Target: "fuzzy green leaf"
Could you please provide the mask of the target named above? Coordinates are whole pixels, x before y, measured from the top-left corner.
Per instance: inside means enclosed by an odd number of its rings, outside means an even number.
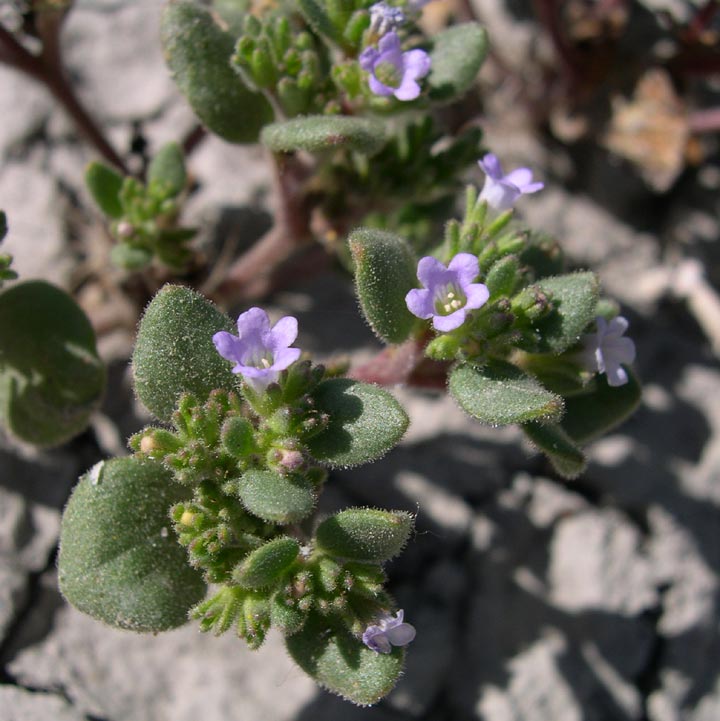
[[[450,101],[466,92],[472,85],[487,54],[488,46],[487,34],[484,28],[478,24],[473,22],[453,26],[435,36],[433,49],[430,54],[432,64],[428,80],[430,91],[430,98],[435,101]]]
[[[341,38],[334,25],[324,6],[326,4],[313,0],[298,0],[297,6],[307,22],[317,33],[322,35],[340,44]]]
[[[318,527],[316,533],[316,541],[318,548],[335,557],[356,561],[382,563],[398,555],[406,543],[413,528],[413,518],[409,513],[397,511],[392,512],[373,509],[350,508],[323,521]]]
[[[297,664],[322,687],[358,705],[368,706],[376,703],[392,690],[401,672],[404,658],[404,649],[395,647],[390,654],[377,653],[366,647],[361,641],[339,625],[332,624],[328,618],[312,612],[301,630],[286,639],[288,651]]]
[[[299,150],[314,152],[343,148],[360,152],[366,155],[373,155],[385,145],[386,139],[383,123],[375,119],[340,116],[304,116],[266,126],[261,133],[261,142],[275,152],[291,152]]]
[[[573,479],[579,476],[585,468],[587,461],[581,449],[580,450],[559,424],[544,424],[530,423],[523,425],[523,430],[532,443],[548,457],[557,473],[567,479]]]
[[[92,162],[86,167],[85,178],[86,184],[93,198],[101,210],[108,216],[115,219],[122,217],[123,211],[120,196],[123,183],[123,177],[111,168],[99,162]]]
[[[539,351],[560,354],[576,343],[587,326],[595,318],[599,289],[598,279],[593,272],[582,272],[543,279],[536,284],[541,290],[551,295],[554,308],[548,315],[535,323],[534,327],[539,337]]]
[[[97,354],[94,331],[82,310],[68,294],[44,281],[36,280],[16,284],[0,293],[0,417],[12,434],[28,442],[45,447],[59,445],[80,432],[87,426],[90,416],[99,406],[105,384],[105,369]]]
[[[233,573],[233,580],[245,588],[261,588],[275,585],[282,577],[284,573],[296,560],[300,551],[300,545],[295,539],[287,537],[281,537],[272,540],[250,553]]]
[[[139,632],[157,632],[171,629],[186,623],[189,609],[204,596],[205,586],[200,573],[188,565],[185,551],[175,537],[168,514],[170,507],[184,497],[183,489],[172,481],[171,474],[158,462],[128,457],[101,462],[80,479],[63,514],[58,565],[60,591],[79,610],[112,626]]]
[[[404,298],[410,290],[416,286],[416,260],[412,251],[403,239],[390,233],[371,229],[357,229],[350,234],[349,243],[355,266],[356,289],[362,310],[369,324],[378,337],[387,343],[402,343],[409,335],[417,318],[409,312]]]
[[[249,512],[264,520],[279,524],[296,523],[309,515],[315,506],[316,498],[312,485],[304,479],[285,476],[270,471],[258,470],[250,470],[244,474],[238,483],[238,495]]]
[[[397,444],[406,431],[409,421],[406,413],[392,395],[376,386],[349,379],[329,379],[319,384],[312,394],[317,410],[329,415],[329,423],[327,427],[308,441],[308,448],[316,459],[331,467],[349,467],[377,460]]]
[[[502,425],[532,421],[557,421],[563,414],[563,399],[543,387],[539,382],[511,364],[495,361],[482,368],[477,368],[467,364],[460,365],[451,372],[449,380],[449,390],[462,409],[478,420],[491,425]]]
[[[213,389],[237,390],[236,378],[231,371],[231,364],[218,355],[211,337],[218,331],[234,331],[233,322],[201,295],[181,286],[165,285],[148,306],[140,323],[133,359],[133,371],[136,393],[145,406],[160,420],[169,421],[181,394],[190,392],[202,403]]]
[[[213,0],[212,5],[213,10],[228,27],[228,31],[235,37],[239,37],[243,33],[244,22],[250,8],[251,3],[250,0]]]
[[[177,85],[201,121],[209,130],[231,143],[255,143],[263,126],[272,121],[274,116],[271,106],[263,95],[250,91],[230,67],[230,59],[234,50],[234,38],[216,24],[210,12],[193,0],[173,0],[164,8],[161,24],[161,40],[167,64]]]
[[[149,165],[147,178],[150,185],[161,192],[164,198],[177,196],[184,188],[187,180],[183,151],[177,143],[171,142],[163,146],[154,157]]]
[[[642,396],[641,386],[637,378],[631,370],[627,368],[629,381],[625,385],[614,387],[609,386],[604,375],[597,377],[594,392],[574,396],[566,400],[566,413],[562,421],[563,428],[572,439],[579,443],[586,443],[604,434],[627,419],[639,406]]]

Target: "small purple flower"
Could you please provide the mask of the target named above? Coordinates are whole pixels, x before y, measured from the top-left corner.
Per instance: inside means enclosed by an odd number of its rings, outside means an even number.
[[[266,312],[260,308],[254,307],[240,315],[237,321],[238,337],[222,330],[213,336],[213,341],[218,352],[222,357],[236,363],[231,372],[241,374],[246,382],[256,391],[260,392],[279,377],[279,373],[298,359],[301,353],[301,349],[288,347],[296,340],[298,330],[297,319],[290,316],[282,317],[271,329],[269,317]]]
[[[504,211],[512,208],[514,204],[522,195],[534,193],[540,190],[545,186],[542,182],[532,182],[532,171],[528,168],[519,168],[504,175],[498,158],[493,154],[487,154],[478,164],[486,175],[485,183],[480,195],[479,199],[487,202],[489,206],[499,211]]]
[[[379,49],[368,46],[358,58],[362,69],[370,73],[369,86],[374,94],[382,96],[394,95],[398,100],[409,101],[418,98],[421,90],[417,80],[426,76],[430,70],[431,62],[430,56],[425,51],[418,49],[402,52],[398,35],[394,32],[389,32],[379,40]]]
[[[412,314],[423,319],[432,318],[434,329],[441,331],[452,331],[463,324],[468,310],[477,309],[484,305],[489,297],[489,289],[483,284],[471,282],[479,275],[479,265],[477,257],[468,253],[460,253],[451,260],[447,268],[435,258],[428,256],[422,258],[418,264],[417,277],[426,288],[410,290],[406,296],[406,305]]]
[[[634,342],[629,338],[622,337],[630,324],[625,317],[619,316],[608,322],[604,317],[597,317],[596,322],[597,329],[595,333],[584,335],[582,339],[583,347],[580,358],[588,370],[606,374],[608,385],[615,387],[625,385],[628,381],[628,374],[621,364],[630,364],[635,360],[636,351]]]
[[[370,7],[370,14],[371,20],[370,31],[380,36],[384,35],[405,23],[406,19],[405,15],[401,8],[393,6],[383,1],[376,3]]]
[[[386,654],[391,653],[391,646],[404,646],[413,641],[416,635],[416,630],[411,624],[403,622],[404,612],[401,608],[394,617],[389,613],[379,618],[377,625],[369,625],[363,633],[362,640],[367,647],[376,652]]]

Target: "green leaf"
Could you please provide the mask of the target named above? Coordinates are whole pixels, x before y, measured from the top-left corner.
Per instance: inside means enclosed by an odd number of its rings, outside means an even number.
[[[502,258],[495,262],[490,268],[484,281],[490,293],[490,297],[494,300],[501,296],[508,296],[512,294],[518,284],[519,276],[519,262],[516,256],[510,255]]]
[[[99,162],[92,162],[86,167],[85,178],[86,184],[93,198],[103,212],[111,218],[117,219],[123,216],[123,210],[120,198],[120,194],[123,183],[123,177],[107,166]]]
[[[536,380],[511,364],[498,361],[493,361],[483,368],[477,368],[467,364],[460,365],[451,372],[449,380],[449,391],[464,411],[480,421],[492,425],[504,425],[514,423],[523,423],[535,420],[549,422],[559,420],[563,412],[563,399],[546,389]]]
[[[175,537],[168,514],[171,506],[184,498],[184,490],[173,482],[170,473],[158,462],[127,457],[99,463],[80,479],[63,514],[58,565],[60,590],[70,603],[83,612],[112,626],[139,632],[157,632],[171,629],[186,623],[189,609],[204,596],[205,586],[200,573],[189,566],[185,551]]]
[[[373,155],[385,145],[386,139],[383,123],[376,119],[340,116],[304,116],[266,126],[261,133],[261,142],[274,152],[290,152],[301,150],[316,152],[341,148],[358,151],[367,155]]]
[[[6,213],[4,211],[0,211],[0,242],[4,239],[7,234],[8,230],[8,226]]]
[[[0,293],[0,417],[12,434],[25,441],[44,447],[59,445],[85,429],[91,415],[99,406],[105,384],[105,369],[97,353],[94,331],[83,311],[68,294],[44,281],[36,280],[16,284]]]
[[[570,358],[563,356],[557,356],[545,354],[526,354],[521,360],[520,364],[524,370],[537,378],[544,387],[566,399],[570,396],[581,394],[587,391],[587,379],[583,374],[582,368]]]
[[[147,180],[149,185],[161,192],[163,198],[176,197],[185,187],[187,179],[183,151],[177,143],[171,142],[162,147],[152,160],[148,168]]]
[[[546,316],[533,324],[539,336],[539,351],[558,354],[564,352],[578,341],[589,323],[595,318],[599,289],[597,277],[592,272],[583,272],[546,278],[536,284],[542,291],[551,295],[554,309]]]
[[[234,331],[234,326],[231,320],[202,296],[182,286],[166,285],[161,289],[148,306],[140,323],[132,363],[136,393],[145,406],[160,420],[169,421],[181,394],[190,393],[201,402],[205,401],[213,389],[237,390],[236,378],[231,371],[231,364],[219,355],[212,341],[213,335],[219,331]]]
[[[152,262],[153,254],[151,250],[145,247],[126,243],[120,243],[112,247],[110,255],[111,261],[116,265],[121,268],[132,271],[136,271],[145,268]]]
[[[321,3],[316,0],[298,0],[297,4],[300,11],[307,22],[313,29],[317,33],[335,41],[337,43],[341,43],[341,38],[324,7],[325,3]]]
[[[583,453],[566,433],[560,425],[554,424],[541,425],[537,423],[523,424],[523,430],[532,443],[548,457],[557,473],[567,479],[573,479],[579,476],[585,469],[587,462]]]
[[[330,619],[311,612],[302,630],[285,639],[288,651],[297,664],[322,687],[358,705],[368,706],[376,703],[392,690],[402,670],[405,649],[396,647],[388,654],[375,653],[338,624],[332,624]]]
[[[289,537],[280,537],[272,540],[250,553],[233,573],[233,580],[245,588],[258,588],[269,587],[277,584],[287,570],[296,560],[300,551],[300,546],[297,540]]]
[[[312,394],[317,410],[329,415],[329,423],[326,428],[308,441],[309,452],[318,460],[331,467],[349,467],[377,460],[398,443],[407,429],[409,421],[406,413],[392,395],[376,386],[349,379],[329,379],[319,384]]]
[[[210,12],[192,0],[172,0],[164,9],[161,22],[161,39],[166,61],[176,83],[201,121],[208,129],[228,142],[237,143],[256,143],[262,127],[273,120],[274,115],[270,105],[263,95],[250,91],[230,67],[230,59],[234,50],[234,38],[215,23]]]
[[[642,398],[642,390],[637,376],[627,367],[629,383],[616,387],[609,386],[604,375],[596,377],[595,390],[591,393],[575,396],[566,400],[566,413],[562,421],[563,428],[573,440],[579,443],[586,443],[604,434],[627,419],[638,407]]]
[[[430,53],[432,65],[428,80],[430,98],[435,101],[449,101],[465,93],[472,85],[487,54],[488,46],[487,34],[484,28],[478,24],[473,22],[453,26],[435,36],[433,49]]]
[[[306,479],[284,476],[271,471],[251,470],[244,474],[238,483],[238,496],[249,512],[266,521],[281,524],[295,523],[307,517],[313,510],[316,500],[313,486]]]
[[[399,554],[405,545],[413,528],[414,518],[407,512],[352,508],[341,512],[323,521],[318,527],[316,533],[316,543],[319,548],[334,557],[356,561],[382,563]]]
[[[304,612],[298,608],[296,603],[282,591],[275,594],[271,599],[270,613],[272,625],[281,631],[286,636],[297,632],[304,625],[308,612]]]
[[[357,229],[349,236],[349,246],[354,260],[356,288],[361,307],[366,319],[377,336],[387,343],[402,343],[409,335],[417,318],[409,312],[404,298],[410,290],[416,286],[416,260],[412,251],[403,239],[390,233],[371,229]]]

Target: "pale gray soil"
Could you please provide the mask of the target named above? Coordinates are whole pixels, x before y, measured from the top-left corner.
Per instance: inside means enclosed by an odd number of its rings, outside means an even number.
[[[378,464],[332,476],[323,502],[325,509],[368,504],[418,511],[417,536],[390,569],[393,590],[419,634],[409,651],[406,673],[391,696],[373,709],[357,709],[321,691],[289,661],[277,636],[255,654],[231,635],[218,639],[202,635],[193,625],[156,637],[112,630],[68,607],[57,591],[55,557],[60,511],[78,475],[102,457],[123,451],[124,439],[146,420],[131,399],[127,370],[136,312],[108,289],[121,276],[107,269],[108,241],[82,183],[83,168],[95,153],[77,140],[68,121],[40,88],[0,66],[0,207],[8,212],[11,230],[6,244],[22,277],[45,277],[76,291],[89,312],[105,319],[100,348],[111,369],[105,406],[86,433],[58,450],[41,453],[2,441],[0,471],[0,721],[356,721],[471,721],[717,721],[720,717],[720,590],[720,370],[713,346],[712,282],[718,282],[718,157],[686,172],[664,196],[652,193],[630,168],[600,151],[573,154],[544,142],[511,112],[500,122],[496,101],[487,123],[487,144],[510,165],[533,164],[548,186],[521,206],[529,222],[559,235],[575,266],[598,269],[606,291],[620,300],[638,348],[638,369],[647,387],[643,407],[622,428],[590,447],[591,465],[581,479],[569,483],[558,480],[544,460],[530,452],[513,429],[486,429],[464,417],[446,397],[400,388],[396,393],[411,413],[412,427],[402,445]],[[156,40],[159,0],[78,0],[64,35],[72,77],[122,153],[128,151],[135,128],[153,148],[190,130],[194,121],[167,77]],[[230,231],[256,234],[265,222],[268,176],[261,151],[207,139],[189,160],[200,187],[188,206],[189,221],[201,225],[207,243]],[[335,350],[361,358],[378,346],[361,320],[345,278],[328,276],[273,296],[272,308],[299,317],[302,347],[325,358]],[[506,27],[508,10],[490,0],[476,3],[492,26]],[[519,63],[535,32],[527,20],[514,29]],[[677,270],[698,259],[700,274],[681,287]],[[104,267],[108,286],[96,282]]]

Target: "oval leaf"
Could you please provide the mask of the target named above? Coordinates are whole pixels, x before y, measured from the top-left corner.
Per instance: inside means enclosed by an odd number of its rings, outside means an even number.
[[[265,126],[261,135],[261,142],[275,152],[292,152],[298,150],[314,152],[344,148],[371,155],[377,152],[384,146],[386,140],[383,123],[375,119],[339,116],[306,116]]]
[[[609,386],[604,375],[597,377],[595,390],[591,393],[574,396],[566,400],[566,412],[561,425],[571,438],[578,443],[586,443],[604,434],[624,421],[637,409],[642,398],[642,390],[638,379],[630,369],[626,368],[628,372],[628,384],[616,387]]]
[[[244,474],[238,484],[239,497],[249,512],[262,519],[274,523],[285,524],[298,522],[309,515],[313,509],[316,501],[314,490],[307,480],[282,476],[271,471],[251,470]]]
[[[559,420],[563,412],[563,399],[543,387],[539,382],[511,364],[495,361],[482,368],[476,368],[467,364],[459,366],[451,372],[449,380],[449,390],[462,409],[478,420],[491,425],[504,425],[514,423],[522,423],[535,420],[548,421]]]
[[[392,395],[376,386],[349,379],[330,379],[319,384],[312,394],[318,411],[329,415],[329,424],[324,430],[307,442],[310,453],[318,460],[332,467],[348,467],[370,462],[380,457],[397,444],[407,429],[409,421],[406,413]]]
[[[391,512],[373,509],[348,509],[328,518],[319,525],[315,535],[318,547],[334,557],[364,562],[382,563],[398,555],[406,543],[413,528],[413,518],[409,513],[397,511]]]
[[[93,198],[103,212],[108,216],[115,219],[119,218],[124,214],[120,198],[120,194],[123,183],[123,177],[111,168],[99,162],[92,162],[86,167],[85,178],[86,184]]]
[[[247,588],[259,588],[268,587],[276,584],[283,574],[295,561],[300,551],[300,546],[296,539],[285,537],[281,537],[272,540],[250,553],[233,574],[233,578],[238,584]]]
[[[583,332],[591,321],[595,319],[599,292],[599,283],[594,273],[584,272],[551,277],[543,279],[537,283],[537,287],[551,295],[554,308],[547,316],[536,322],[534,326],[539,338],[538,351],[560,354],[578,342]]]
[[[14,285],[0,294],[0,416],[12,434],[30,443],[46,447],[60,444],[82,431],[87,426],[90,416],[100,404],[105,384],[105,369],[97,354],[94,331],[82,310],[68,294],[44,281],[28,281]]]
[[[451,27],[435,36],[433,49],[430,54],[432,64],[428,80],[430,99],[438,101],[449,101],[465,93],[472,85],[487,54],[488,46],[487,34],[484,28],[476,23],[466,23]]]
[[[405,649],[396,647],[388,654],[382,654],[371,650],[342,627],[331,624],[328,618],[312,612],[302,629],[286,639],[286,645],[290,654],[297,664],[322,687],[358,705],[368,706],[376,703],[392,690],[402,670]]]
[[[181,393],[191,393],[202,403],[214,389],[237,390],[237,384],[229,363],[218,354],[211,338],[219,330],[234,331],[234,324],[211,303],[200,295],[184,287],[168,285],[161,289],[148,306],[140,323],[132,364],[136,393],[145,406],[159,419],[169,422]]]
[[[532,443],[548,457],[557,473],[567,479],[577,478],[585,469],[587,462],[583,453],[566,433],[560,425],[554,424],[541,425],[536,423],[531,423],[523,425],[523,430]]]
[[[409,311],[405,302],[405,295],[416,286],[416,259],[406,242],[401,238],[390,233],[371,229],[356,229],[350,236],[348,241],[355,265],[356,288],[362,310],[369,324],[378,337],[387,343],[399,344],[409,336],[416,319]]]
[[[205,585],[199,572],[189,567],[185,551],[175,537],[169,515],[170,506],[184,498],[183,490],[172,481],[171,474],[157,462],[127,457],[99,463],[80,479],[63,514],[58,565],[60,591],[79,610],[112,626],[139,632],[160,632],[186,623],[189,609],[205,595]]]
[[[148,168],[147,178],[150,185],[164,197],[173,197],[177,195],[184,189],[186,182],[186,172],[183,151],[177,143],[171,142],[162,147],[152,160]]]
[[[161,39],[166,61],[176,83],[201,121],[211,131],[230,143],[256,143],[262,127],[273,120],[274,115],[270,104],[261,94],[250,91],[230,67],[230,59],[234,50],[234,39],[215,23],[210,12],[192,0],[181,0],[168,3],[163,12],[161,24]]]

